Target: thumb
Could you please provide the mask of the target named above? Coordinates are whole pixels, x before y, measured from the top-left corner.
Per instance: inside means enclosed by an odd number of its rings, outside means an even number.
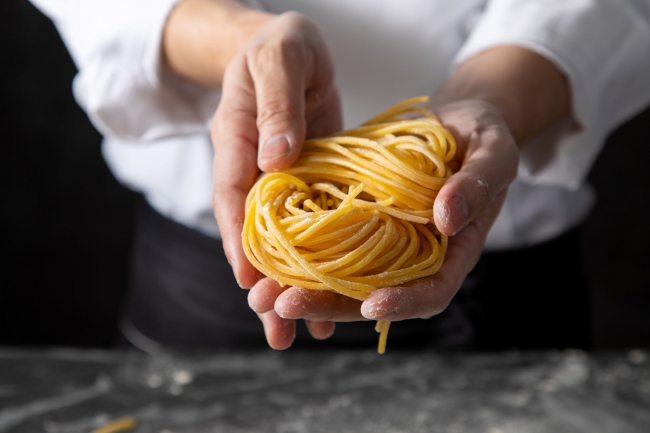
[[[281,15],[278,21],[278,33],[263,35],[263,46],[250,50],[247,60],[248,67],[253,79],[257,110],[257,128],[259,133],[258,154],[258,167],[264,171],[274,171],[289,167],[299,157],[306,134],[306,114],[312,112],[325,98],[333,85],[334,75],[330,52],[316,23],[300,14],[290,12]]]
[[[437,196],[434,205],[434,216],[436,224],[440,231],[447,235],[454,235],[465,227],[486,209],[498,195],[505,191],[516,176],[518,164],[518,150],[514,140],[505,126],[494,126],[484,128],[480,131],[471,135],[467,156],[460,170],[449,178]]]
[[[305,108],[305,82],[304,62],[297,57],[277,68],[251,68],[252,73],[255,84],[257,108],[257,127],[259,132],[258,155],[258,165],[261,170],[268,172],[286,168],[293,164],[300,154],[305,136],[306,131]],[[294,56],[283,56],[290,58]]]

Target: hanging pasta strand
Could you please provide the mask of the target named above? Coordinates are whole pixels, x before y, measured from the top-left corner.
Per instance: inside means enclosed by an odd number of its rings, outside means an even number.
[[[427,102],[429,97],[416,97],[399,103],[360,126],[329,137],[306,141],[300,157],[292,167],[280,172],[262,174],[249,193],[246,203],[246,215],[242,234],[244,251],[251,263],[264,274],[285,286],[294,286],[307,289],[331,291],[363,301],[378,288],[394,286],[435,274],[442,266],[448,238],[438,231],[433,220],[433,203],[442,186],[452,174],[449,164],[456,152],[455,140],[433,113],[417,104]],[[384,353],[390,321],[378,321],[376,329],[380,334],[378,352]]]

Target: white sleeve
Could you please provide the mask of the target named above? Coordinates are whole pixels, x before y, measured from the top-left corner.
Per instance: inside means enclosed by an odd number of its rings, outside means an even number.
[[[585,179],[607,136],[612,130],[650,103],[650,0],[490,0],[487,5],[485,12],[455,59],[454,66],[480,52],[495,46],[512,45],[525,47],[541,54],[554,63],[569,78],[573,106],[572,115],[558,122],[531,141],[522,149],[519,177],[530,184],[552,185],[577,190]]]
[[[218,104],[220,94],[218,90],[208,89],[177,77],[161,67],[161,38],[168,14],[179,0],[31,0],[40,10],[53,20],[70,52],[79,72],[74,80],[73,87],[75,99],[86,112],[94,125],[102,134],[130,141],[149,141],[166,137],[190,134],[207,131],[208,123]]]

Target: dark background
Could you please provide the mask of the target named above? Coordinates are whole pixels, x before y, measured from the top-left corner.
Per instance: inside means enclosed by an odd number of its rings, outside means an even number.
[[[72,98],[71,83],[76,70],[52,23],[26,1],[6,0],[0,2],[0,223],[2,233],[0,248],[0,345],[48,345],[109,346],[115,334],[116,319],[126,286],[135,204],[139,196],[118,185],[106,167],[100,155],[101,138]],[[650,110],[646,110],[611,135],[590,176],[599,193],[599,204],[581,230],[584,268],[591,289],[592,335],[596,349],[650,345],[650,231],[647,226],[650,198],[647,189],[650,184]]]

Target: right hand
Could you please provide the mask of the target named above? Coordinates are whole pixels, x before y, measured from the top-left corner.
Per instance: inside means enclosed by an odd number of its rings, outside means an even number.
[[[214,211],[222,236],[224,249],[239,284],[244,288],[263,287],[263,290],[252,291],[249,302],[261,318],[270,347],[284,349],[290,346],[295,336],[295,320],[280,318],[271,306],[283,290],[278,283],[262,276],[249,262],[242,249],[242,229],[245,216],[245,199],[261,170],[267,172],[280,170],[291,166],[300,154],[305,138],[327,135],[342,129],[340,101],[334,82],[334,70],[330,53],[321,31],[312,20],[300,14],[289,12],[269,19],[227,66],[222,87],[222,98],[214,118],[211,133],[215,153],[214,164]],[[334,332],[333,322],[307,322],[308,329],[314,338],[325,339]],[[273,293],[272,299],[257,299],[255,293]]]

